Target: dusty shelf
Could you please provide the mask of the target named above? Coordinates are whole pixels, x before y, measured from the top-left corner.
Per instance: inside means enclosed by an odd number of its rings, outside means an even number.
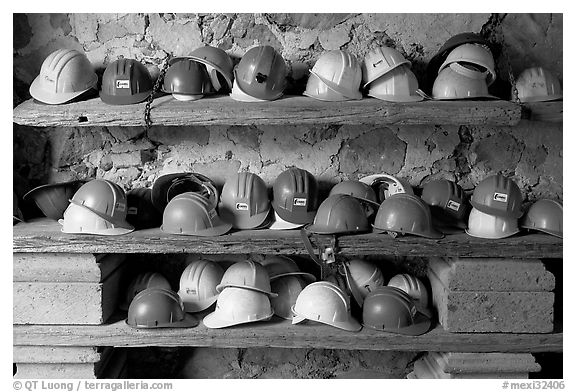
[[[427,101],[412,103],[390,103],[372,98],[343,102],[325,102],[302,96],[288,96],[276,101],[259,103],[247,103],[234,101],[228,96],[207,97],[193,102],[180,102],[169,96],[163,96],[153,101],[151,116],[154,125],[175,126],[241,125],[337,124],[391,124],[406,125],[429,124],[482,125],[514,126],[520,121],[522,107],[507,101]],[[57,126],[69,127],[88,126],[144,126],[144,104],[117,106],[106,105],[98,97],[85,101],[62,105],[46,105],[31,99],[22,103],[13,110],[13,121],[18,124],[38,127]]]
[[[561,352],[563,348],[563,332],[544,334],[467,333],[448,333],[439,326],[420,336],[407,336],[377,331],[365,328],[358,332],[350,332],[317,323],[309,322],[292,326],[291,321],[275,317],[271,321],[252,323],[221,329],[207,329],[201,321],[197,327],[185,329],[135,329],[128,326],[123,319],[116,317],[114,322],[108,324],[87,326],[57,325],[42,326],[38,325],[13,325],[13,345],[51,346],[181,346],[235,348],[262,347],[343,349],[360,350],[417,351],[480,352]]]
[[[157,228],[137,231],[122,236],[106,236],[67,234],[60,231],[61,226],[57,222],[43,218],[13,226],[13,252],[82,253],[193,253],[216,254],[307,254],[298,230],[287,231],[259,230],[238,231],[218,237],[198,237],[167,234]],[[458,257],[554,258],[562,258],[563,244],[562,239],[543,234],[520,234],[506,239],[490,240],[471,237],[464,233],[447,236],[439,240],[433,240],[412,236],[401,237],[394,239],[384,234],[366,234],[341,236],[338,240],[341,255],[387,255]],[[319,240],[329,243],[329,239],[321,238]]]

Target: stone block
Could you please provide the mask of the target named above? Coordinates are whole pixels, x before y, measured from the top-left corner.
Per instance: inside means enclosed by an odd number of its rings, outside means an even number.
[[[153,126],[148,131],[148,138],[153,142],[169,145],[176,145],[184,143],[195,143],[204,146],[208,144],[210,136],[209,130],[205,127],[200,126],[192,127],[179,127],[157,126]]]
[[[189,54],[195,49],[203,45],[201,37],[201,32],[197,21],[181,20],[173,20],[167,21],[158,14],[149,14],[149,25],[146,31],[146,37],[156,44],[156,46],[175,56],[184,56]]]
[[[350,34],[351,25],[347,25],[341,24],[327,31],[323,31],[317,36],[323,48],[327,50],[339,50],[343,46],[348,43],[351,39]]]
[[[439,322],[446,331],[453,332],[541,333],[548,333],[553,331],[553,314],[554,292],[513,292],[491,291],[453,291],[446,288],[433,272],[428,274],[432,289],[433,304],[437,312]]]
[[[414,373],[417,379],[527,379],[529,374],[526,372],[482,372],[482,371],[470,373],[450,373],[442,371],[441,369],[437,367],[435,362],[430,360],[428,355],[414,362]]]
[[[544,263],[537,259],[511,259],[489,258],[434,258],[429,259],[428,267],[449,291],[497,291],[520,292],[552,291],[555,286],[555,279],[553,274],[545,269]]]
[[[112,314],[116,308],[122,268],[118,268],[101,283],[69,282],[13,282],[13,324],[58,324],[91,325],[104,323]]]
[[[139,151],[135,151],[122,153],[113,153],[109,155],[112,161],[113,167],[120,169],[121,168],[138,167],[142,166],[146,162],[152,160],[154,156],[150,151],[143,150]]]
[[[98,283],[102,282],[112,273],[124,263],[126,255],[120,254],[101,255],[85,254],[57,253],[13,253],[13,282],[85,282]]]
[[[535,360],[534,356],[529,353],[465,353],[443,352],[429,352],[427,356],[428,360],[435,364],[441,371],[448,373],[515,373],[540,372],[541,367]]]
[[[97,347],[69,347],[47,346],[13,346],[13,363],[50,363],[54,364],[73,363],[94,363],[100,361],[103,355],[102,351],[99,351]]]

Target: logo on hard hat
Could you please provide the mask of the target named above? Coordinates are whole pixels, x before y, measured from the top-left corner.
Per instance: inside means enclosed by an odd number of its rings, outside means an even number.
[[[116,88],[119,89],[129,89],[130,87],[130,80],[117,80],[116,83]]]
[[[120,211],[124,211],[126,208],[126,204],[121,202],[117,202],[116,205],[116,210]]]
[[[295,206],[299,206],[303,207],[307,205],[307,199],[305,198],[294,198],[293,201],[293,205]]]
[[[494,201],[505,202],[507,202],[508,196],[507,194],[503,193],[501,193],[495,192],[493,198]]]
[[[138,208],[134,206],[132,206],[128,208],[127,214],[132,215],[137,215],[138,213]]]
[[[247,203],[236,203],[236,210],[243,211],[248,211],[249,209],[249,207]]]
[[[452,200],[449,200],[446,207],[454,211],[458,211],[461,205],[461,204]]]

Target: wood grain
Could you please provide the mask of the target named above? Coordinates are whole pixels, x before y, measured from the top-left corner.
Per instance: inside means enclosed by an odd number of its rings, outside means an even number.
[[[13,252],[82,253],[192,253],[215,254],[307,254],[299,231],[253,230],[244,230],[217,237],[198,237],[167,234],[158,229],[142,230],[119,236],[104,236],[61,233],[59,223],[44,218],[13,226]],[[448,236],[439,240],[432,240],[413,236],[399,237],[394,239],[384,234],[367,234],[339,237],[338,243],[341,255],[397,255],[431,257],[495,257],[518,258],[561,258],[563,254],[563,239],[543,234],[521,234],[508,238],[497,240],[475,238],[463,233]],[[321,238],[320,241],[329,244],[329,239]]]
[[[268,347],[291,348],[315,348],[361,350],[408,351],[492,352],[563,352],[563,332],[545,334],[517,334],[485,333],[481,334],[467,333],[461,334],[449,333],[438,327],[421,336],[408,336],[376,331],[364,328],[359,332],[349,332],[326,325],[310,322],[294,325],[289,321],[275,317],[267,322],[254,323],[221,329],[208,329],[201,322],[196,328],[174,329],[134,329],[127,325],[124,319],[108,324],[96,326],[55,326],[21,325],[13,327],[13,345],[87,346],[85,345],[141,347],[146,346],[185,346],[231,348]]]
[[[339,124],[392,124],[405,125],[428,124],[493,125],[513,126],[519,122],[521,115],[521,107],[509,101],[427,101],[412,103],[391,103],[371,98],[356,101],[336,102],[325,102],[302,96],[288,96],[276,101],[257,103],[247,103],[234,101],[228,96],[207,97],[193,102],[184,102],[176,100],[169,96],[164,96],[153,100],[151,118],[154,125],[175,126],[246,125]],[[144,126],[144,103],[135,105],[115,106],[105,104],[98,97],[85,101],[61,105],[46,105],[30,99],[17,106],[13,112],[13,121],[18,124],[38,127],[57,126],[68,127],[91,126]]]

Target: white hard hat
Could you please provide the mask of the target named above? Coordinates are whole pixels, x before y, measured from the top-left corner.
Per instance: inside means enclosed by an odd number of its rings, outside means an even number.
[[[184,304],[184,310],[191,313],[201,311],[206,309],[216,302],[218,295],[216,287],[221,281],[224,271],[220,265],[215,262],[207,260],[196,260],[187,266],[181,275],[178,293]]]
[[[258,291],[235,287],[226,287],[219,295],[216,304],[215,311],[207,315],[203,320],[204,325],[209,328],[222,328],[240,324],[268,320],[273,316],[273,311],[268,296]]]
[[[359,90],[362,77],[362,73],[361,68],[356,58],[348,52],[340,50],[332,50],[324,53],[316,62],[311,71],[331,89],[340,93],[346,97],[352,99],[361,99],[362,95]]]
[[[468,228],[466,229],[466,233],[474,237],[492,239],[497,239],[509,237],[519,232],[518,223],[518,219],[513,217],[507,217],[491,215],[482,212],[472,207],[468,221]]]

